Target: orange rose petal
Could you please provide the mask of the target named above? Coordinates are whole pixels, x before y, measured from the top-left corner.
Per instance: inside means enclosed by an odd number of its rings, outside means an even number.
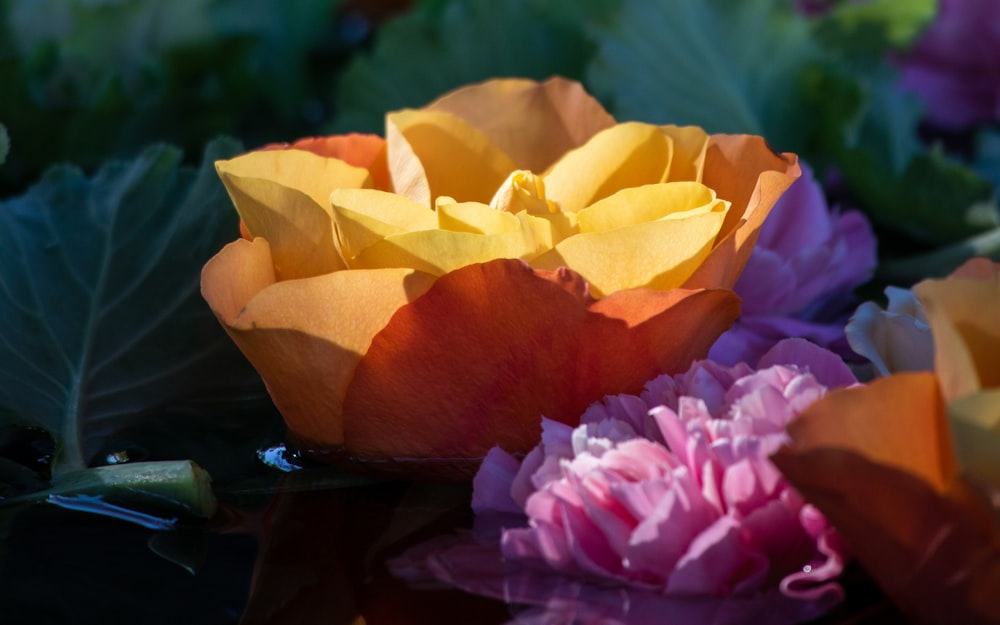
[[[942,399],[934,376],[928,373],[902,374],[878,380],[869,386],[834,391],[808,408],[788,429],[793,442],[772,456],[773,461],[804,497],[822,511],[868,571],[899,606],[931,623],[994,622],[1000,613],[995,591],[987,602],[969,597],[983,594],[983,584],[1000,581],[1000,545],[991,510],[981,496],[958,476],[947,430]]]
[[[574,424],[587,406],[609,393],[637,392],[658,373],[681,371],[696,357],[703,356],[714,340],[738,315],[738,299],[729,291],[632,291],[615,294],[597,303],[586,294],[586,284],[572,271],[536,272],[520,261],[499,260],[463,268],[445,275],[422,298],[401,309],[375,339],[356,370],[345,400],[345,446],[348,453],[362,459],[406,459],[479,458],[496,443],[513,452],[526,452],[538,441],[541,415]]]
[[[566,152],[582,145],[596,133],[614,125],[615,121],[593,97],[588,94],[579,83],[558,77],[554,77],[544,82],[521,79],[498,79],[462,88],[446,95],[427,106],[427,110],[444,111],[460,117],[481,131],[511,158],[517,169],[526,169],[536,173],[542,173]]]
[[[801,452],[819,448],[845,449],[870,459],[914,474],[940,490],[952,481],[957,471],[954,452],[951,447],[946,413],[936,379],[931,373],[900,374],[879,379],[867,386],[833,391],[811,406],[788,426],[788,432],[794,442],[793,451]]]
[[[949,277],[954,278],[965,278],[981,280],[1000,280],[1000,264],[984,257],[976,257],[968,260],[950,274]]]
[[[749,135],[718,135],[711,135],[706,149],[702,183],[716,191],[717,197],[730,201],[732,205],[722,229],[716,240],[716,249],[684,285],[690,288],[715,287],[732,288],[750,256],[761,226],[776,201],[801,174],[796,155],[788,153],[779,155],[773,152],[762,137]]]
[[[229,334],[264,379],[273,400],[293,433],[317,445],[336,446],[342,442],[342,400],[353,370],[372,338],[401,306],[418,297],[433,283],[433,277],[407,269],[341,271],[306,279],[275,283],[269,246],[266,240],[259,238],[252,242],[239,240],[228,245],[205,265],[202,275],[202,294]]]

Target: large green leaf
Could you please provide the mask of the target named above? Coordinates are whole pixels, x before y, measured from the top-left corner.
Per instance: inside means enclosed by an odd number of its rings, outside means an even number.
[[[579,78],[594,47],[584,25],[603,19],[620,0],[446,0],[425,3],[415,10],[384,25],[377,35],[374,49],[370,56],[358,58],[344,71],[338,86],[335,131],[383,132],[385,112],[401,108],[421,106],[455,87],[496,77],[516,76],[539,79],[555,74]]]
[[[105,462],[107,440],[122,429],[133,428],[159,406],[196,397],[210,389],[231,389],[252,379],[252,374],[199,295],[200,266],[237,232],[237,221],[211,163],[240,149],[233,141],[217,141],[206,150],[204,165],[197,171],[180,166],[181,151],[167,146],[149,147],[133,160],[108,162],[91,178],[72,166],[56,166],[25,194],[0,203],[0,421],[45,429],[56,442],[53,477]]]
[[[587,74],[595,94],[611,103],[612,111],[620,118],[662,123],[699,125],[711,132],[755,133],[765,135],[779,150],[801,149],[804,128],[810,127],[810,112],[799,106],[798,92],[801,69],[817,56],[805,19],[794,13],[786,0],[676,0],[669,2],[625,2],[617,23],[599,36],[600,49]]]

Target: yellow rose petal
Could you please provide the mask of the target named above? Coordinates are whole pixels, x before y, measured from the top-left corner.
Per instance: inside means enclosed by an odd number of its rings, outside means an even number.
[[[666,181],[696,181],[701,182],[706,150],[709,140],[709,136],[702,128],[695,126],[681,126],[667,125],[660,128],[673,141],[673,155]]]
[[[546,248],[536,239],[534,226],[530,223],[525,213],[514,216],[518,223],[517,229],[509,232],[483,235],[466,232],[431,230],[391,235],[366,248],[355,260],[358,266],[369,268],[396,267],[408,267],[438,276],[468,265],[500,258],[515,258],[529,260],[543,252]]]
[[[465,202],[463,203],[439,203],[436,210],[438,221],[437,227],[442,230],[480,234],[497,234],[515,231],[520,227],[520,222],[513,214],[497,211],[487,205],[476,202]]]
[[[723,204],[725,209],[729,204],[716,198],[714,191],[697,182],[672,182],[625,189],[582,210],[578,214],[580,232],[601,232],[654,221],[664,218],[682,218],[690,215],[694,212],[709,212],[714,210],[717,204]]]
[[[924,307],[935,343],[935,366],[946,402],[981,390],[1000,387],[1000,324],[996,321],[1000,306],[1000,278],[981,279],[952,278],[945,280],[924,280],[912,289]]]
[[[304,193],[325,209],[328,204],[329,193],[335,188],[369,188],[372,183],[369,171],[364,168],[352,166],[339,159],[324,157],[309,151],[294,149],[253,151],[235,158],[215,162],[216,169],[243,218],[247,220],[237,196],[248,185],[253,185],[255,180],[267,180]],[[251,228],[253,236],[268,236],[264,233],[254,232]],[[274,208],[280,210],[280,204]]]
[[[524,211],[533,214],[545,215],[559,212],[560,208],[557,203],[547,199],[544,181],[542,177],[525,170],[518,170],[511,173],[498,190],[490,202],[490,206],[495,210],[513,213]]]
[[[960,465],[965,472],[990,485],[1000,488],[1000,388],[971,394],[950,402],[947,406],[951,427],[952,436]]]
[[[251,152],[235,158],[216,162],[216,168],[239,214],[251,235],[268,239],[278,279],[283,280],[309,277],[347,268],[334,245],[333,228],[327,199],[332,188],[339,187],[360,187],[369,185],[371,180],[367,170],[349,165],[338,159],[324,157],[302,150],[265,150]]]
[[[712,250],[712,246],[725,218],[725,203],[718,203],[712,211],[692,215],[685,219],[665,219],[604,232],[581,233],[563,240],[551,251],[530,262],[533,267],[544,269],[555,269],[561,266],[567,266],[582,275],[589,282],[594,297],[602,297],[620,290],[645,287],[664,291],[682,285]]]
[[[459,201],[474,201],[488,203],[496,190],[515,167],[510,158],[483,133],[459,117],[446,112],[406,110],[387,115],[387,144],[390,172],[397,192],[429,206],[431,199],[440,195],[447,195]],[[426,201],[421,183],[420,169],[428,187]]]
[[[336,226],[337,243],[345,259],[349,262],[365,249],[392,234],[433,229],[438,225],[435,212],[426,207],[401,196],[376,190],[339,189],[333,191],[329,197]]]
[[[671,141],[658,127],[639,123],[625,123],[600,132],[581,147],[568,153],[554,165],[544,177],[548,198],[558,202],[563,212],[576,212],[622,189],[662,182],[670,166],[672,155]]]

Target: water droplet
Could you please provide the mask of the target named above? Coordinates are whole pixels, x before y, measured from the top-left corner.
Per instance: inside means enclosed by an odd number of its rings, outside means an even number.
[[[106,463],[109,465],[121,464],[129,462],[130,458],[127,451],[123,450],[119,451],[108,453],[105,459]]]
[[[802,569],[803,572],[806,573],[810,573],[812,570],[812,566],[810,565],[805,565]]]
[[[288,451],[284,444],[280,444],[269,448],[258,450],[257,454],[259,459],[268,466],[283,472],[290,472],[299,470],[303,467],[296,463],[297,457],[295,453]]]

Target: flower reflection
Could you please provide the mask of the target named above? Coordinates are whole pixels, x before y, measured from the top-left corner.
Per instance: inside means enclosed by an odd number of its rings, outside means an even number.
[[[477,533],[466,532],[437,537],[412,548],[389,563],[391,570],[412,585],[424,588],[446,586],[513,604],[513,617],[507,625],[541,625],[598,623],[616,625],[743,625],[751,623],[759,625],[789,625],[814,619],[829,611],[838,602],[838,597],[829,594],[825,599],[807,601],[794,599],[781,594],[777,589],[753,596],[717,598],[713,597],[667,597],[659,593],[618,586],[601,586],[504,561],[496,544]]]

